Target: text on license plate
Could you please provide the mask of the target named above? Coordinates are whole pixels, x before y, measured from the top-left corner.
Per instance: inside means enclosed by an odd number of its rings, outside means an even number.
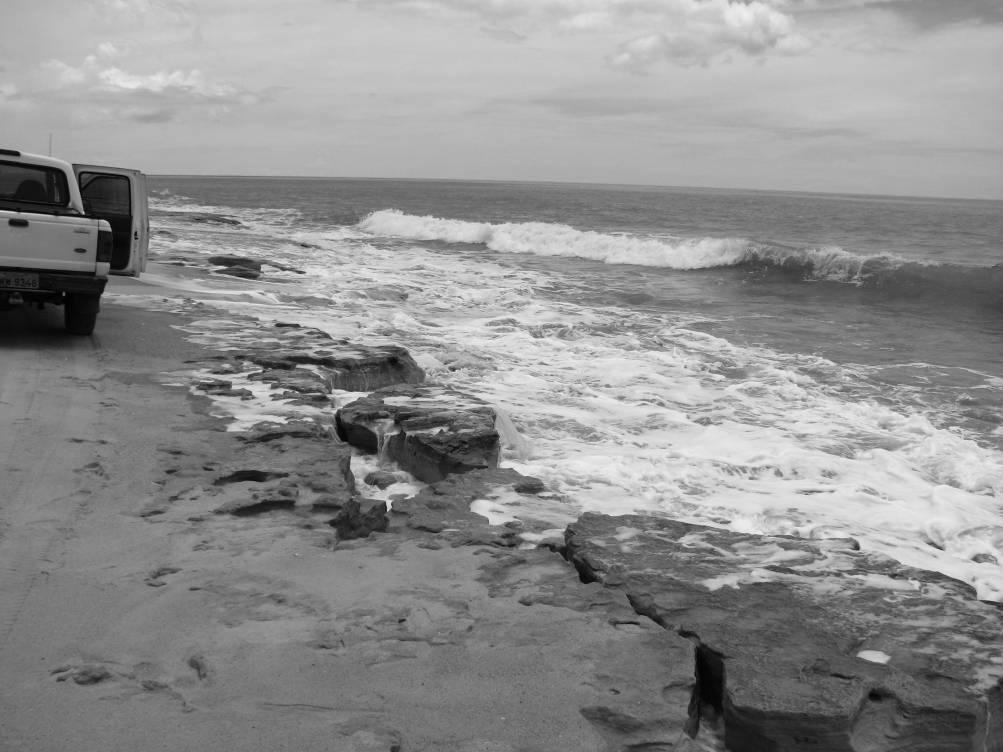
[[[12,272],[0,272],[0,289],[38,289],[39,285],[39,275],[34,273]]]

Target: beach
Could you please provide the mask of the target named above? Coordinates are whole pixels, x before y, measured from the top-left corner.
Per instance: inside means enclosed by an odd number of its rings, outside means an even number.
[[[973,240],[965,258],[926,263],[918,283],[909,259],[700,235],[699,229],[651,229],[663,192],[604,187],[604,202],[622,193],[652,202],[649,215],[592,211],[598,189],[337,181],[319,182],[177,178],[154,196],[152,262],[139,280],[112,279],[93,338],[64,335],[58,311],[4,311],[1,407],[7,463],[0,490],[4,677],[0,739],[12,750],[217,748],[530,752],[549,750],[858,750],[916,749],[994,752],[1003,742],[1000,582],[998,328],[984,249]],[[860,199],[796,198],[834,217]],[[537,220],[579,202],[578,227]],[[982,276],[979,294],[955,301],[953,284]],[[693,195],[689,202],[748,202],[748,195]],[[906,207],[919,214],[946,209],[922,200]],[[957,211],[986,219],[985,206],[964,204]],[[367,212],[372,201],[406,207]],[[495,206],[479,223],[462,217]],[[764,207],[793,199],[765,195]]]
[[[207,399],[191,396],[177,375],[208,357],[176,331],[176,316],[107,304],[93,340],[64,336],[51,312],[9,312],[3,364],[3,421],[19,430],[4,433],[3,545],[3,682],[0,736],[5,750],[295,749],[300,750],[604,750],[610,741],[631,736],[682,743],[693,668],[689,645],[635,615],[622,596],[599,595],[551,550],[521,551],[490,544],[456,546],[392,523],[390,532],[341,543],[320,513],[218,515],[220,474],[249,458],[247,446],[207,413]],[[283,467],[303,460],[304,450],[294,459],[273,453],[257,454],[258,466]],[[670,714],[662,707],[663,688],[675,680],[681,703]],[[617,713],[638,720],[643,728],[619,728]],[[581,709],[596,708],[591,723]]]

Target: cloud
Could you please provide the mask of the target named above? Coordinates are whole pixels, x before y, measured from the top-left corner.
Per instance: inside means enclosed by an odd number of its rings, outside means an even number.
[[[842,13],[873,9],[888,12],[925,31],[933,30],[957,24],[1003,25],[1003,4],[996,0],[907,0],[795,0],[797,12],[833,12]]]
[[[213,81],[198,70],[162,70],[144,74],[133,73],[114,65],[108,65],[106,58],[115,56],[116,48],[108,42],[99,46],[99,54],[87,56],[80,66],[72,66],[60,60],[48,60],[42,67],[49,77],[49,87],[39,94],[39,99],[74,106],[86,121],[107,118],[122,118],[141,123],[162,123],[175,119],[184,113],[202,111],[216,116],[237,107],[256,104],[268,98],[267,93],[248,90],[231,83]]]
[[[730,52],[740,52],[752,57],[760,57],[772,52],[795,54],[805,51],[809,46],[808,41],[795,31],[792,19],[766,3],[755,0],[749,3],[733,2],[726,0],[689,1],[677,5],[681,12],[676,18],[671,32],[659,32],[638,37],[622,44],[607,60],[612,67],[637,72],[642,71],[661,61],[668,61],[686,66],[706,65],[716,58]]]
[[[793,18],[780,10],[787,0],[341,0],[363,7],[408,10],[439,16],[468,16],[482,19],[495,29],[519,23],[528,33],[544,24],[569,32],[585,32],[603,29],[645,28],[652,31],[624,42],[607,60],[613,67],[633,71],[644,70],[657,63],[666,61],[683,65],[706,64],[725,53],[738,52],[757,58],[772,52],[795,54],[808,49],[808,41],[795,31]]]
[[[21,98],[19,89],[13,84],[0,82],[0,104],[12,102]]]
[[[181,70],[161,71],[146,75],[131,74],[116,67],[110,67],[96,72],[95,80],[92,84],[92,88],[114,93],[143,93],[159,95],[169,94],[181,98],[192,100],[216,100],[225,101],[239,99],[240,95],[236,87],[227,83],[214,83],[206,79],[200,71],[195,69],[186,72]]]

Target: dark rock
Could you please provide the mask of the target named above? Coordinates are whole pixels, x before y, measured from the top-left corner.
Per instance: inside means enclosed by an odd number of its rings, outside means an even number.
[[[368,485],[375,486],[380,489],[383,490],[398,482],[397,478],[393,473],[385,471],[374,471],[367,474],[364,479],[364,483]]]
[[[320,439],[329,438],[324,428],[316,423],[300,421],[282,424],[270,423],[259,423],[253,430],[239,436],[238,438],[247,443],[265,443],[282,439]]]
[[[705,717],[721,715],[727,748],[733,752],[799,752],[806,749],[839,752],[902,750],[936,752],[1003,749],[1000,725],[992,720],[1003,714],[1003,641],[1003,610],[976,600],[970,587],[941,575],[908,568],[882,556],[860,552],[848,541],[823,541],[741,534],[657,518],[587,514],[566,530],[566,553],[585,581],[598,581],[625,593],[636,610],[697,644],[697,683],[692,704],[694,732]]]
[[[326,333],[310,328],[284,328],[277,331],[279,339],[265,348],[242,352],[238,357],[256,364],[272,373],[279,370],[291,371],[300,366],[309,366],[324,390],[368,391],[396,384],[418,384],[424,381],[424,373],[404,348],[392,345],[368,346],[333,340]]]
[[[304,394],[328,394],[330,390],[325,380],[313,371],[293,365],[293,368],[269,368],[261,372],[253,373],[248,376],[249,380],[268,382],[273,389],[296,392]]]
[[[312,503],[312,508],[314,511],[327,512],[335,511],[341,509],[350,501],[350,497],[344,497],[327,494],[316,497]]]
[[[491,407],[474,399],[439,387],[398,385],[379,390],[338,410],[335,418],[339,438],[353,445],[374,452],[378,451],[422,481],[433,483],[451,474],[497,467],[499,452],[499,435],[494,426],[495,414]]]
[[[283,426],[265,425],[241,437],[243,441],[233,443],[233,449],[221,463],[214,463],[205,468],[213,473],[212,487],[205,494],[213,499],[213,510],[218,514],[249,515],[282,509],[290,511],[309,510],[319,498],[348,500],[355,492],[355,480],[351,470],[351,448],[335,440],[319,425],[304,421]],[[190,472],[180,472],[164,476],[163,496],[179,504],[192,495]],[[199,462],[199,453],[193,450],[190,461],[194,465]]]
[[[207,212],[191,212],[162,210],[158,210],[154,213],[159,216],[166,216],[184,220],[192,223],[201,224],[214,224],[235,227],[241,226],[241,222],[231,217],[217,213]],[[154,233],[158,235],[165,234],[172,237],[175,235],[167,230],[155,230]]]
[[[204,379],[195,383],[194,388],[201,391],[212,392],[215,390],[232,390],[232,381],[220,379]]]
[[[208,261],[211,265],[231,268],[236,267],[250,270],[260,272],[262,268],[262,262],[257,260],[245,257],[226,255],[217,255],[209,258]]]
[[[528,477],[523,480],[515,484],[513,489],[518,493],[529,495],[535,495],[544,491],[545,487],[543,483],[540,479],[532,477]]]
[[[442,535],[454,546],[479,544],[507,548],[515,546],[521,542],[517,530],[506,527],[490,526],[484,517],[469,510],[472,501],[515,489],[514,486],[526,480],[526,477],[508,467],[484,470],[475,470],[450,476],[424,489],[414,497],[392,502],[393,513],[404,517],[408,528]]]
[[[186,218],[193,222],[198,223],[217,224],[236,227],[242,226],[242,223],[234,218],[219,214],[206,212],[198,213],[186,213],[178,213],[178,215]]]
[[[245,279],[256,280],[261,277],[261,272],[256,270],[240,266],[234,266],[227,268],[217,270],[217,273]]]
[[[215,396],[222,396],[237,397],[241,399],[249,399],[254,396],[249,390],[243,389],[233,389],[231,381],[220,379],[204,379],[194,385],[194,388],[208,395]]]
[[[289,404],[298,405],[321,406],[331,406],[331,398],[329,394],[322,392],[303,393],[298,391],[283,391],[273,396],[273,399],[287,402]]]
[[[357,499],[350,499],[344,504],[339,512],[327,523],[335,529],[340,540],[347,540],[367,537],[374,532],[384,532],[388,529],[389,521],[384,501],[372,502],[364,511]]]

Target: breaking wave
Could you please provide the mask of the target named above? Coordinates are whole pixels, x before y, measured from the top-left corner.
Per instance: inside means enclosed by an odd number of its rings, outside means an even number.
[[[987,267],[910,262],[893,255],[872,256],[855,254],[833,245],[800,248],[756,242],[743,237],[708,237],[690,238],[667,235],[639,235],[579,230],[564,224],[535,222],[498,224],[413,215],[396,210],[379,210],[371,213],[359,222],[357,228],[373,235],[413,240],[483,245],[492,251],[550,256],[578,257],[613,264],[625,264],[683,270],[735,267],[769,276],[781,275],[801,281],[846,283],[902,297],[931,297],[1003,308],[1003,264]]]
[[[566,225],[536,222],[492,224],[405,214],[397,210],[381,210],[370,214],[359,223],[359,228],[375,235],[410,239],[453,243],[482,244],[493,251],[551,256],[571,256],[601,261],[612,264],[627,264],[685,269],[694,269],[733,265],[743,261],[749,246],[748,240],[741,238],[702,238],[644,237],[626,234],[613,234],[578,230]]]

